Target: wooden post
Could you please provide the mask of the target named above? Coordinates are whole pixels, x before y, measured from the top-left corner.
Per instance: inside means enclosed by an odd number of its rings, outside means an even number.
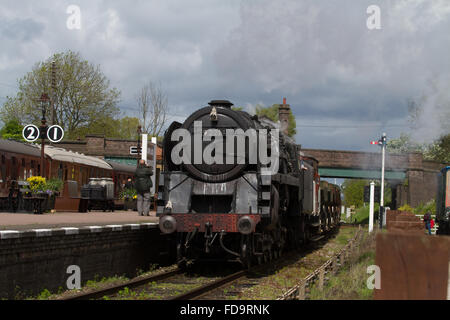
[[[321,268],[319,271],[319,290],[322,291],[323,289],[324,284],[325,268]]]
[[[298,289],[298,293],[297,298],[299,300],[305,300],[305,295],[306,287],[305,289],[306,283],[307,282],[303,281]]]
[[[337,273],[337,256],[335,256],[333,257],[332,266],[332,273],[333,275]]]

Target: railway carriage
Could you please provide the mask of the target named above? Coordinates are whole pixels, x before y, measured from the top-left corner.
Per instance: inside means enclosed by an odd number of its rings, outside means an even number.
[[[45,148],[45,176],[52,178],[57,178],[65,182],[72,181],[72,186],[76,186],[74,190],[71,188],[70,192],[72,197],[78,198],[81,186],[88,183],[90,178],[112,178],[115,184],[114,194],[117,198],[121,190],[123,181],[134,173],[135,167],[126,165],[106,162],[101,159],[85,155],[48,145]],[[41,164],[41,154],[40,147],[35,145],[9,140],[0,139],[0,209],[6,210],[15,209],[20,189],[17,185],[25,182],[28,177],[42,175]],[[76,201],[72,203],[70,208],[66,207],[67,201],[63,206],[63,210],[68,209],[77,210]],[[65,195],[66,199],[70,195]]]
[[[16,208],[18,204],[17,202],[19,189],[18,181],[23,181],[32,176],[37,174],[41,171],[40,150],[30,145],[8,140],[0,139],[0,209],[12,207]]]

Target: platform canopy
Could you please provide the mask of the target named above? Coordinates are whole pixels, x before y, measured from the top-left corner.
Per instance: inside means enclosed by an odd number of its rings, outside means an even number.
[[[10,140],[0,139],[0,151],[6,152],[9,153],[14,153],[27,155],[36,157],[40,157],[40,149],[35,146],[35,145],[27,143]]]
[[[64,149],[46,145],[44,149],[46,155],[49,156],[52,160],[77,163],[78,164],[82,164],[90,166],[93,166],[104,169],[112,170],[112,167],[108,163],[101,159],[95,157],[89,156],[75,152],[69,151]]]
[[[132,174],[134,174],[136,170],[136,163],[134,166],[126,164],[108,160],[105,161],[116,171],[119,172],[124,172]],[[136,160],[133,161],[136,162]]]
[[[121,157],[105,156],[105,161],[107,161],[109,163],[113,162],[116,163],[120,163],[122,164],[136,167],[137,163],[137,158],[133,157]]]
[[[319,168],[319,174],[321,177],[342,178],[367,179],[380,179],[381,175],[381,170],[370,170],[358,169],[336,168]],[[385,180],[404,180],[406,177],[406,172],[402,171],[385,171]]]

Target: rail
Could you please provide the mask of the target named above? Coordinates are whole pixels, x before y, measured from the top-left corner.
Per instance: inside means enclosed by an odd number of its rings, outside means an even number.
[[[212,282],[214,283],[207,284],[201,287],[192,290],[186,293],[179,295],[169,300],[192,300],[197,299],[206,294],[212,291],[230,283],[247,275],[249,271],[243,270]]]
[[[338,268],[344,265],[346,260],[350,257],[356,247],[356,246],[361,239],[363,231],[360,225],[358,230],[354,237],[336,254],[322,265],[316,269],[292,288],[287,291],[280,297],[276,300],[306,300],[306,287],[313,281],[318,280],[318,286],[321,291],[324,287],[325,279],[325,275],[331,272],[333,274],[337,273]]]
[[[225,286],[237,280],[246,276],[251,273],[256,271],[263,266],[271,264],[271,261],[262,265],[258,265],[248,270],[243,270],[235,273],[203,286],[192,290],[186,293],[177,296],[172,298],[171,300],[193,300],[201,298],[205,296],[209,293],[214,290]],[[325,235],[321,235],[317,240],[319,240],[326,236],[330,234],[328,231]]]
[[[88,292],[82,292],[74,295],[63,297],[62,300],[76,300],[97,299],[107,295],[113,295],[126,287],[130,289],[155,281],[163,280],[184,272],[180,269],[175,270],[155,275],[151,275],[131,280],[121,284]],[[243,270],[224,277],[213,282],[194,289],[174,297],[170,298],[170,300],[190,300],[197,299],[216,289],[223,287],[245,276],[253,270],[261,267],[261,264],[249,270]],[[308,276],[305,280],[310,281],[316,277],[318,277],[323,286],[324,276],[324,272],[319,268],[312,274]],[[346,252],[345,248],[353,246],[353,239],[335,256],[339,258],[340,263],[343,264],[344,262]],[[332,265],[337,267],[337,261],[330,259],[321,267],[324,271]],[[357,235],[362,232],[361,228],[358,229]],[[288,292],[295,291],[295,287]]]
[[[78,300],[97,299],[102,297],[106,295],[110,295],[115,294],[126,287],[130,288],[134,288],[145,284],[154,281],[158,281],[163,280],[181,273],[183,272],[180,268],[175,270],[166,272],[154,275],[151,275],[131,280],[121,284],[112,286],[105,288],[99,289],[94,291],[86,292],[79,293],[75,295],[64,297],[60,300]]]

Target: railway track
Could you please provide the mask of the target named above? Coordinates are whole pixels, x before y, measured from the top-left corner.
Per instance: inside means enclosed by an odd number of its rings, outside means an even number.
[[[363,235],[363,231],[359,225],[358,230],[353,239],[352,239],[336,254],[322,265],[309,274],[306,278],[302,279],[298,284],[286,292],[276,300],[305,300],[307,297],[307,288],[311,286],[311,284],[317,281],[320,289],[323,288],[325,283],[327,274],[335,274],[340,267],[344,266],[345,262],[349,259],[353,252],[357,247]]]
[[[105,297],[118,297],[122,291],[130,292],[130,289],[134,289],[139,290],[140,287],[145,293],[145,285],[155,285],[155,283],[173,284],[185,285],[193,277],[188,277],[184,271],[180,269],[166,272],[160,274],[143,277],[126,282],[121,284],[108,287],[89,292],[84,292],[62,298],[61,300],[78,300],[101,299]],[[175,290],[169,291],[162,295],[167,300],[190,300],[195,299],[211,291],[226,285],[247,275],[248,270],[242,270],[226,276],[215,279],[211,279],[203,280],[200,285],[192,284],[196,287],[180,294]]]
[[[154,275],[139,277],[120,284],[88,292],[82,292],[74,295],[61,298],[63,300],[78,300],[101,299],[106,297],[114,299],[126,298],[126,295],[121,295],[121,292],[132,292],[137,295],[142,299],[188,300],[201,299],[214,299],[222,296],[221,291],[225,288],[229,287],[232,283],[240,281],[246,286],[251,286],[253,282],[249,275],[259,273],[263,269],[268,267],[277,260],[272,261],[261,265],[258,265],[248,270],[243,270],[222,276],[218,277],[213,276],[208,278],[202,278],[189,276],[186,272],[179,268]],[[333,230],[317,239],[317,242],[325,241],[337,231]],[[307,252],[315,249],[315,245],[308,245],[301,250]],[[151,293],[158,290],[158,294]],[[154,285],[159,283],[159,287]],[[165,286],[165,290],[160,289]],[[185,291],[180,293],[179,291]]]
[[[107,288],[98,289],[94,291],[86,292],[79,293],[75,295],[62,298],[62,300],[81,300],[98,299],[103,297],[109,295],[117,294],[120,290],[124,290],[126,288],[135,288],[155,281],[159,281],[164,280],[184,272],[180,269],[176,269],[174,270],[165,272],[159,274],[136,278],[121,284],[107,287]]]
[[[226,284],[212,288],[209,291],[188,299],[199,300],[221,300],[236,299],[242,291],[257,286],[260,282],[260,278],[276,273],[280,265],[285,265],[285,260],[296,259],[299,255],[304,257],[306,255],[317,250],[332,237],[335,235],[338,229],[332,229],[317,237],[307,245],[292,251],[288,251],[283,254],[282,259],[276,259],[264,264],[255,266],[240,276],[231,281]]]
[[[227,285],[239,279],[244,277],[248,274],[249,270],[244,270],[237,272],[218,280],[214,282],[192,290],[186,293],[177,296],[169,300],[192,300],[200,298],[205,295],[210,293],[212,291]]]

